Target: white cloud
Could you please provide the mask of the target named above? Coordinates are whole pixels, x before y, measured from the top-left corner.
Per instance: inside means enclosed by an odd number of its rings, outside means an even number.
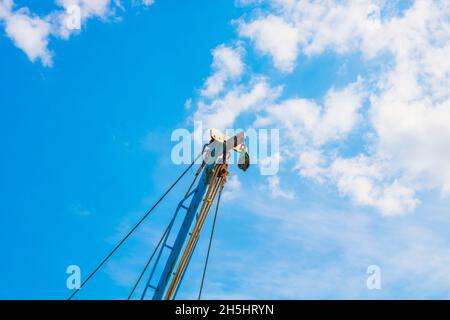
[[[320,183],[325,182],[324,174],[326,173],[326,169],[324,168],[325,160],[320,150],[314,149],[306,150],[300,153],[299,157],[294,169],[298,171],[301,176],[313,179]]]
[[[250,88],[245,88],[241,86],[235,87],[231,90],[223,97],[218,98],[207,104],[201,101],[194,116],[194,120],[203,122],[203,126],[206,128],[216,128],[222,131],[230,127],[240,115],[251,110],[254,111],[264,107],[268,103],[274,99],[278,94],[280,90],[271,88],[264,79],[256,79],[254,83],[251,84]]]
[[[232,200],[238,198],[242,189],[242,185],[237,175],[232,175],[228,180],[225,188],[223,194],[223,199],[226,200]]]
[[[49,66],[52,64],[52,55],[47,47],[48,43],[48,38],[51,31],[51,27],[50,23],[38,17],[33,16],[27,8],[16,11],[13,11],[13,4],[12,0],[3,0],[0,4],[0,21],[4,21],[6,34],[11,38],[16,46],[24,51],[30,60],[33,61],[40,59],[44,65]]]
[[[257,49],[262,53],[271,55],[275,66],[281,70],[288,72],[293,70],[298,52],[298,46],[299,36],[295,28],[279,17],[270,15],[264,18],[255,20],[248,23],[242,23],[239,28],[239,32],[241,36],[247,37],[253,40]]]
[[[296,60],[301,52],[307,55],[319,54],[328,49],[341,53],[345,53],[357,48],[364,43],[369,53],[372,42],[382,34],[376,33],[380,26],[380,22],[374,12],[379,1],[363,0],[352,1],[304,0],[274,0],[269,2],[273,8],[264,16],[258,11],[256,18],[248,22],[242,21],[239,27],[240,35],[251,39],[255,44],[256,49],[265,54],[269,54],[273,59],[275,67],[285,72],[290,72],[294,70]],[[372,41],[363,42],[362,35],[370,36]]]
[[[25,53],[32,62],[40,60],[44,66],[52,66],[52,53],[48,47],[51,37],[67,39],[73,34],[80,31],[76,28],[69,26],[68,21],[71,19],[78,19],[74,14],[80,14],[79,20],[81,25],[85,24],[88,19],[95,18],[105,19],[114,15],[114,7],[124,8],[119,0],[112,1],[110,0],[55,0],[56,5],[59,7],[45,16],[38,16],[25,7],[16,9],[13,0],[0,0],[0,23],[4,24],[6,34],[14,43],[19,48],[25,52]],[[145,0],[141,3],[147,6],[151,5],[153,1]],[[80,9],[77,11],[71,11],[75,7]]]
[[[376,208],[386,215],[401,214],[410,212],[416,208],[418,201],[415,197],[415,190],[403,185],[397,179],[392,182],[386,181],[386,169],[383,165],[363,156],[350,159],[336,159],[331,166],[330,171],[332,178],[336,183],[340,192],[344,195],[348,196],[356,203],[360,205],[371,206]]]
[[[213,50],[213,63],[212,65],[213,73],[205,82],[204,89],[200,90],[202,95],[210,98],[215,96],[223,90],[227,81],[239,78],[242,74],[244,69],[244,65],[242,61],[243,49],[241,48],[234,48],[223,45],[221,45]]]
[[[56,11],[51,14],[55,35],[67,39],[72,34],[79,31],[72,28],[67,23],[73,14],[70,10],[70,8],[76,7],[80,9],[80,13],[81,23],[84,24],[89,19],[95,17],[103,19],[113,14],[113,9],[111,8],[115,5],[121,6],[120,2],[114,2],[114,5],[111,0],[56,0],[56,3],[64,10],[60,11]]]
[[[277,123],[282,125],[290,140],[284,147],[298,151],[295,168],[300,174],[320,182],[329,181],[337,184],[341,193],[350,197],[357,204],[373,206],[385,214],[410,212],[417,206],[416,192],[428,189],[439,189],[444,196],[450,193],[450,89],[450,66],[448,56],[450,52],[450,3],[444,0],[428,1],[415,0],[405,9],[398,9],[399,2],[363,0],[354,1],[302,0],[273,0],[245,20],[240,21],[238,32],[241,37],[250,39],[256,51],[272,56],[274,66],[284,72],[293,72],[300,54],[314,56],[332,52],[339,55],[361,53],[367,63],[376,60],[380,67],[378,71],[340,91],[330,89],[322,103],[298,97],[286,97],[280,102],[263,110],[256,115],[259,123],[269,124]],[[326,144],[335,141],[344,141],[357,126],[362,117],[370,128],[365,129],[373,135],[363,148],[368,151],[348,160],[340,154],[339,148],[329,149]],[[365,97],[370,97],[368,113],[362,113],[361,108]],[[349,186],[348,181],[358,182],[359,188]],[[328,175],[334,170],[333,180]],[[346,172],[343,167],[356,172]]]
[[[4,19],[5,17],[9,15],[12,10],[13,3],[12,0],[3,0],[1,1],[0,2],[0,19]]]
[[[316,131],[314,140],[319,144],[327,142],[329,140],[336,140],[344,137],[353,130],[358,121],[360,116],[359,111],[362,106],[366,93],[360,80],[354,83],[353,83],[341,90],[331,89],[326,95],[323,116],[320,124]]]
[[[275,123],[285,128],[288,132],[289,138],[296,142],[297,145],[308,143],[319,146],[331,141],[342,139],[356,126],[360,116],[358,112],[362,106],[364,98],[366,94],[362,88],[362,84],[359,79],[358,81],[349,85],[341,90],[330,89],[326,96],[323,106],[318,105],[315,101],[311,100],[297,98],[285,100],[278,104],[266,108],[267,116],[266,123]]]
[[[406,176],[420,188],[440,188],[444,194],[450,192],[450,106],[450,100],[442,104],[433,105],[429,102],[425,101],[412,102],[408,103],[394,100],[375,100],[372,119],[379,138],[378,143],[378,152],[387,155],[390,159],[392,167],[404,171]]]
[[[280,180],[279,176],[275,175],[267,177],[267,185],[262,186],[260,190],[265,190],[269,191],[269,195],[273,198],[282,198],[289,199],[291,200],[295,198],[295,192],[291,190],[283,189],[280,184],[281,184],[281,180]]]
[[[55,0],[61,7],[66,8],[75,5],[81,8],[82,18],[87,19],[93,16],[101,17],[105,17],[110,11],[111,0]]]

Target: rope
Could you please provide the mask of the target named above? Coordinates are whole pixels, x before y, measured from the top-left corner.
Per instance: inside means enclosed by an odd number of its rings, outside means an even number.
[[[222,186],[219,193],[218,199],[216,204],[216,208],[214,217],[213,224],[210,237],[205,264],[202,277],[201,284],[199,292],[198,299],[199,301],[201,298],[202,292],[203,290],[204,282],[210,254],[215,227],[217,218],[219,205],[223,188],[223,184]]]
[[[102,261],[89,275],[86,279],[80,286],[78,289],[77,288],[67,300],[71,300],[84,286],[97,272],[107,261],[117,250],[130,236],[143,222],[150,214],[176,185],[182,178],[192,167],[195,163],[202,155],[206,145],[205,145],[203,149],[202,153],[199,154],[189,166],[177,179],[169,188],[150,209],[146,213],[139,221],[127,234],[114,248]]]
[[[162,242],[169,230],[172,222],[172,220],[167,227],[164,233],[160,239],[156,247],[149,258],[144,268],[136,282],[134,286],[127,299],[128,300],[130,300],[136,289],[138,285],[148,268],[154,256],[158,250]]]

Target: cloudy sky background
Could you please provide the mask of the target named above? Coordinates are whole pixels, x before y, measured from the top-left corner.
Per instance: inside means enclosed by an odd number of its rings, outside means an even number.
[[[1,206],[4,286],[1,297],[63,298],[69,293],[65,286],[65,265],[79,264],[85,275],[158,196],[182,168],[170,162],[171,132],[178,127],[192,129],[194,121],[202,121],[204,128],[275,128],[280,130],[280,151],[265,161],[280,160],[280,172],[275,176],[260,175],[262,161],[246,174],[234,170],[222,207],[203,298],[450,298],[450,218],[449,214],[450,172],[450,2],[443,0],[361,0],[355,1],[255,0],[179,3],[164,1],[57,0],[37,5],[31,1],[0,0],[0,19],[4,36],[0,41],[2,56],[1,79],[2,144],[6,156],[2,159]],[[178,197],[174,194],[152,223],[146,224],[125,250],[116,257],[82,295],[87,298],[125,298]],[[206,245],[204,237],[179,296],[196,297]],[[66,29],[66,8],[75,3],[81,6],[82,28],[78,31]],[[371,265],[381,266],[383,289],[372,291],[366,288],[366,268]]]

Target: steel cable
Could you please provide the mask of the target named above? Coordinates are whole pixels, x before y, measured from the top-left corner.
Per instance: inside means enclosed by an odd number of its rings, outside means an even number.
[[[205,144],[202,151],[194,160],[189,166],[176,180],[150,209],[146,213],[139,221],[126,235],[114,248],[102,261],[89,275],[83,282],[80,287],[76,289],[68,299],[71,300],[84,286],[97,272],[118,249],[131,235],[144,221],[150,214],[159,204],[175,186],[183,177],[193,166],[197,160],[201,157],[205,149],[206,145]]]

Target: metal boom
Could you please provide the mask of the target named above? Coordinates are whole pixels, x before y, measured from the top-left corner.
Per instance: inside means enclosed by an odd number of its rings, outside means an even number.
[[[170,300],[175,298],[186,271],[188,265],[198,242],[200,235],[216,197],[224,186],[229,175],[227,162],[229,151],[233,149],[241,154],[239,161],[239,167],[245,171],[249,165],[249,159],[245,144],[245,137],[243,133],[231,138],[221,134],[215,130],[211,130],[211,145],[210,153],[203,162],[197,172],[194,180],[184,197],[179,203],[169,225],[168,231],[151,270],[149,278],[140,299],[145,299],[149,289],[153,290],[152,300]],[[182,210],[186,211],[181,225],[173,241],[169,241],[174,236],[174,224],[179,214]],[[201,177],[196,187],[190,191],[200,173]],[[164,263],[162,258],[164,253],[169,254]]]

